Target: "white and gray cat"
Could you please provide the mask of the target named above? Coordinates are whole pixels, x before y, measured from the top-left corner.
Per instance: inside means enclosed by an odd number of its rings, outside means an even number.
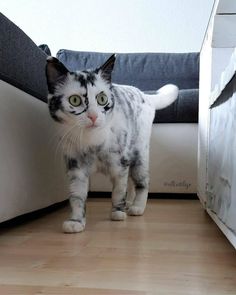
[[[89,183],[89,178],[92,172],[99,171],[110,176],[113,185],[111,217],[112,220],[125,220],[126,212],[130,215],[143,215],[146,206],[149,182],[149,147],[151,131],[155,110],[164,108],[177,99],[178,89],[175,85],[167,85],[158,90],[155,95],[147,95],[135,87],[115,84],[111,83],[111,76],[116,58],[113,54],[102,66],[94,70],[71,72],[60,62],[55,58],[51,57],[47,58],[46,74],[49,93],[48,98],[49,109],[52,118],[58,122],[62,133],[61,140],[63,148],[70,185],[70,193],[69,197],[72,211],[71,217],[63,223],[63,230],[67,233],[74,233],[84,231],[86,220],[86,201]]]

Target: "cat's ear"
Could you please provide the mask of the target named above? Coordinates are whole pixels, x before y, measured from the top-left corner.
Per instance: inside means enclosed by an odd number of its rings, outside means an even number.
[[[113,55],[109,57],[109,58],[99,69],[100,72],[101,70],[102,77],[108,81],[109,82],[111,82],[111,76],[114,66],[116,58],[116,54],[113,54]]]
[[[62,82],[66,77],[68,72],[69,72],[67,68],[56,58],[50,56],[50,57],[47,58],[46,71],[47,82],[49,93],[51,93],[53,94],[55,89],[55,85],[59,82]]]

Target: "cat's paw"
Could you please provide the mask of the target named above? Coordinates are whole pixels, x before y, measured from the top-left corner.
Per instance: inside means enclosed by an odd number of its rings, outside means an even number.
[[[125,220],[127,216],[125,212],[121,211],[113,211],[115,212],[111,212],[111,220],[116,221],[121,221]]]
[[[129,207],[128,211],[128,215],[133,216],[140,216],[144,214],[144,212],[145,208],[136,206],[133,206]]]
[[[79,221],[66,220],[63,224],[62,229],[63,227],[63,232],[66,233],[78,233],[84,230],[85,226],[84,224],[83,224]]]
[[[126,201],[125,210],[128,211],[132,205],[134,203],[132,202]]]

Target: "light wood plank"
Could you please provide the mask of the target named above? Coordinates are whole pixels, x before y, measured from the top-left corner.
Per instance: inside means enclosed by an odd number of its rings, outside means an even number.
[[[143,217],[129,217],[123,222],[113,222],[109,220],[110,200],[98,199],[88,201],[87,220],[87,228],[83,233],[74,235],[66,235],[61,232],[61,223],[68,215],[69,207],[60,209],[41,218],[15,226],[0,229],[0,294],[26,295],[30,294],[99,295],[117,294],[138,295],[164,294],[195,295],[223,295],[236,294],[236,256],[233,248],[215,224],[202,208],[198,200],[149,200],[147,210]]]

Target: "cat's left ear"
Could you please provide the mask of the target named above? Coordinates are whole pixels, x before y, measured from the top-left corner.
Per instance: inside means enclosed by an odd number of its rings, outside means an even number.
[[[109,58],[99,69],[100,72],[101,70],[101,73],[104,79],[105,79],[109,82],[111,82],[111,76],[114,66],[116,58],[116,54],[113,54],[113,55],[109,57]]]

